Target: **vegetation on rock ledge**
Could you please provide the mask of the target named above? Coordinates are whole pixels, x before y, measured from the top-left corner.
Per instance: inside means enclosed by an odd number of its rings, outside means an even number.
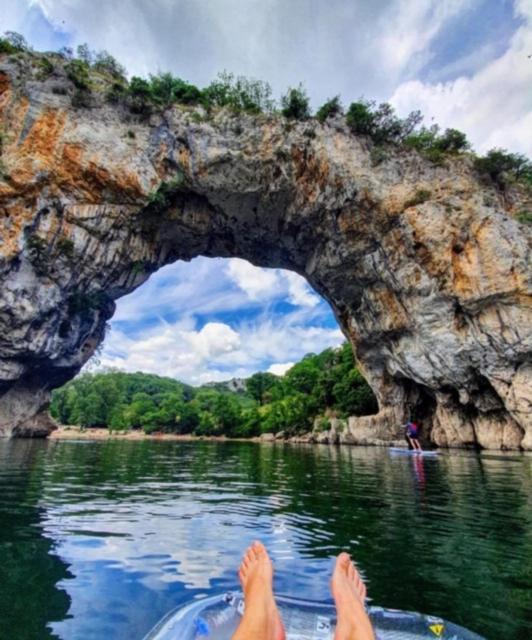
[[[291,88],[281,98],[279,107],[272,97],[271,86],[266,82],[233,75],[224,71],[206,87],[202,89],[170,73],[160,73],[145,79],[135,76],[128,80],[125,68],[106,51],[94,52],[85,44],[78,46],[75,54],[71,48],[64,48],[57,53],[36,54],[21,35],[13,32],[6,32],[0,40],[0,54],[18,56],[27,53],[37,58],[39,69],[38,78],[43,79],[62,67],[75,88],[72,94],[72,104],[78,108],[94,107],[92,98],[103,95],[107,101],[124,105],[133,114],[144,117],[176,105],[199,110],[193,111],[192,116],[196,122],[203,122],[213,110],[224,108],[236,113],[261,114],[275,114],[293,120],[306,121],[313,117],[304,87]],[[502,190],[514,182],[532,189],[532,164],[524,155],[511,153],[503,149],[493,149],[482,157],[475,156],[465,133],[449,127],[442,134],[436,124],[428,128],[421,125],[423,118],[419,111],[412,112],[405,118],[399,117],[389,102],[380,104],[361,98],[348,106],[344,120],[354,134],[365,137],[373,143],[371,155],[373,165],[379,164],[387,159],[386,147],[390,145],[415,150],[437,165],[442,164],[448,156],[471,155],[478,172]],[[335,96],[319,108],[314,117],[316,122],[326,124],[329,118],[343,115],[344,111],[339,96]]]

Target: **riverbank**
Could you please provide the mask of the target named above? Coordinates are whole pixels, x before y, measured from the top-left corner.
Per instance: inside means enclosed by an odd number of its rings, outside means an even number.
[[[159,433],[147,434],[141,430],[119,431],[110,431],[105,428],[90,428],[82,429],[77,426],[61,426],[49,435],[49,440],[106,440],[110,439],[134,441],[152,440],[157,441],[181,441],[185,442],[194,441],[261,441],[261,437],[249,438],[229,438],[225,436],[199,436],[191,434],[184,435],[180,434],[169,434]]]
[[[61,426],[49,435],[49,439],[54,440],[102,440],[155,441],[180,441],[184,442],[205,441],[236,442],[286,442],[304,444],[324,444],[335,445],[346,444],[350,446],[358,444],[354,442],[341,442],[337,439],[322,437],[327,434],[304,433],[297,436],[285,437],[284,433],[274,434],[268,433],[248,438],[238,438],[223,436],[200,436],[192,434],[168,434],[160,433],[146,434],[143,430],[118,431],[110,431],[106,428],[82,428],[74,426]],[[375,446],[395,446],[406,447],[405,442],[401,441],[377,441],[371,444]]]

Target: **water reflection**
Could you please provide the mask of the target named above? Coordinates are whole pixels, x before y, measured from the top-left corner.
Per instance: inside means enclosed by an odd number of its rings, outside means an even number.
[[[39,505],[43,490],[43,471],[46,449],[35,442],[26,441],[17,443],[5,442],[0,450],[0,638],[38,638],[44,640],[58,637],[49,628],[48,623],[66,619],[71,602],[66,590],[58,587],[58,583],[72,578],[67,565],[55,551],[55,543],[42,534],[41,524],[45,515],[45,509]]]
[[[246,443],[195,443],[195,444],[153,442],[48,443],[1,443],[3,492],[0,512],[1,531],[19,544],[18,554],[11,552],[13,567],[7,567],[12,610],[7,630],[18,628],[18,638],[140,638],[169,608],[213,590],[222,591],[236,586],[236,570],[243,548],[258,536],[269,546],[276,564],[276,590],[321,601],[329,599],[328,578],[332,559],[342,549],[352,551],[369,583],[369,591],[376,604],[439,614],[492,638],[527,638],[527,618],[531,606],[529,560],[532,552],[532,527],[527,500],[530,496],[530,456],[480,456],[465,453],[440,456],[437,460],[410,457],[393,458],[378,448],[290,447]],[[37,622],[31,628],[22,613],[31,605]],[[35,566],[47,571],[30,579]],[[8,587],[0,586],[1,602]],[[4,616],[0,620],[0,631],[4,631]]]

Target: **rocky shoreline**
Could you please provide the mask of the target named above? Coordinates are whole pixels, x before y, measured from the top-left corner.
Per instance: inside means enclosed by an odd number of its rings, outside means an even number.
[[[239,438],[224,436],[213,436],[186,434],[168,434],[160,433],[146,434],[142,430],[120,431],[110,431],[106,428],[81,428],[77,426],[61,426],[50,434],[49,440],[90,440],[94,441],[105,440],[138,441],[164,441],[195,442],[201,441],[224,442],[243,442],[266,443],[281,442],[303,444],[350,445],[395,446],[405,446],[404,440],[377,440],[363,443],[354,441],[354,439],[329,431],[325,431],[320,433],[312,432],[287,437],[282,431],[276,434],[266,433],[256,437],[246,438]]]

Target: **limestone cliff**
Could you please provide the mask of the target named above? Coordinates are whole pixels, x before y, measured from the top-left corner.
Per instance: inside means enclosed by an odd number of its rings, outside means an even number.
[[[136,288],[165,263],[197,256],[238,256],[260,266],[288,268],[302,274],[331,304],[382,407],[378,416],[349,421],[349,439],[358,443],[397,438],[402,421],[411,414],[421,419],[425,431],[437,445],[475,444],[485,447],[532,448],[532,363],[530,229],[513,218],[516,211],[531,208],[518,189],[503,192],[479,179],[468,157],[449,158],[439,167],[412,151],[390,148],[377,158],[368,139],[353,137],[340,116],[322,125],[315,121],[292,122],[275,115],[252,116],[220,111],[207,115],[199,108],[174,107],[145,119],[96,95],[82,103],[71,100],[76,91],[59,62],[45,78],[30,56],[0,56],[0,118],[2,153],[0,200],[0,432],[5,435],[42,435],[54,428],[46,413],[49,390],[73,377],[101,342],[116,299]]]

